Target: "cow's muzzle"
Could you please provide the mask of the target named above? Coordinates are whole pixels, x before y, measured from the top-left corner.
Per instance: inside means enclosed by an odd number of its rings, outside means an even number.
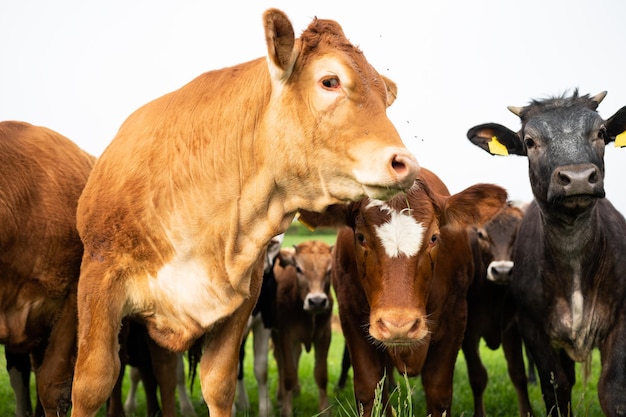
[[[400,309],[393,309],[376,312],[372,311],[370,318],[370,335],[387,346],[403,346],[417,344],[430,333],[424,316],[415,311],[408,311]]]
[[[328,296],[324,293],[309,293],[305,298],[304,302],[303,309],[312,313],[325,312],[330,309],[330,302]]]
[[[557,204],[571,209],[580,208],[584,208],[593,203],[596,199],[605,197],[605,193],[603,179],[603,175],[599,168],[594,164],[577,164],[561,166],[555,169],[552,175],[547,195],[547,200],[552,204]]]

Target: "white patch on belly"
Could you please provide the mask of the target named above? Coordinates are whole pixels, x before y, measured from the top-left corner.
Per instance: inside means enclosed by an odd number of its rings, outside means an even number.
[[[409,257],[414,256],[419,250],[422,244],[423,236],[425,228],[412,217],[409,215],[410,211],[406,210],[399,212],[391,211],[391,219],[386,223],[376,228],[376,232],[388,256],[393,257],[397,257],[403,254]]]

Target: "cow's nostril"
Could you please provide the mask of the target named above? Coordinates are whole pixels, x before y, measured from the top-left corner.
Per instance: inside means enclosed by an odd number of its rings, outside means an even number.
[[[571,181],[571,180],[570,176],[563,172],[559,172],[558,174],[558,178],[561,184],[566,185],[570,183]]]
[[[397,159],[395,156],[394,159],[392,161],[392,166],[394,170],[395,171],[400,174],[401,173],[405,172],[407,168],[405,163],[401,161],[397,160]]]

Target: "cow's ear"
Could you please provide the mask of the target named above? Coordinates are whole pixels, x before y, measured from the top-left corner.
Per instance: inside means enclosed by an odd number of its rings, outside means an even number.
[[[486,123],[471,128],[467,133],[467,137],[473,144],[494,155],[506,155],[513,154],[526,156],[526,151],[518,134],[507,128],[499,124],[493,123]]]
[[[281,248],[281,249],[278,256],[280,266],[284,268],[290,265],[295,267],[295,248],[291,247],[287,247],[285,248]]]
[[[626,106],[624,106],[613,115],[609,119],[605,121],[605,126],[607,130],[607,137],[606,142],[608,143],[615,140],[615,146],[620,147],[626,146]]]
[[[299,222],[306,226],[309,230],[313,231],[318,227],[322,227],[339,228],[345,226],[350,226],[348,213],[349,215],[351,208],[351,204],[338,204],[329,206],[323,213],[304,210],[300,209],[296,218]]]
[[[398,90],[396,83],[390,79],[382,75],[381,76],[381,77],[384,81],[387,93],[387,107],[391,106],[396,99]]]
[[[298,54],[293,26],[287,16],[282,11],[273,8],[267,10],[263,15],[265,34],[268,51],[268,66],[273,79],[280,80],[285,80],[290,76]]]
[[[477,184],[467,188],[460,192],[449,197],[444,204],[442,224],[447,225],[463,226],[481,225],[487,222],[507,204],[507,192],[502,187],[491,184]]]

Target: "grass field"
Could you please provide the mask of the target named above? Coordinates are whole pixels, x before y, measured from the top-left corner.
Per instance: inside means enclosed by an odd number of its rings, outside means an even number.
[[[513,387],[508,378],[503,354],[501,350],[492,351],[481,345],[481,354],[490,379],[485,396],[485,403],[489,417],[503,416],[510,417],[517,416],[517,401]],[[351,377],[344,391],[336,391],[335,387],[339,377],[344,344],[343,335],[336,319],[328,358],[329,378],[328,390],[334,416],[355,417],[354,404]],[[592,374],[587,383],[583,384],[581,367],[577,364],[577,381],[573,393],[573,410],[576,415],[582,417],[598,417],[603,415],[599,406],[596,391],[596,384],[599,373],[599,358],[596,351],[593,359]],[[313,352],[304,353],[301,361],[300,369],[301,395],[294,400],[294,417],[309,417],[317,415],[317,390],[313,378]],[[473,416],[473,403],[471,390],[469,386],[464,358],[461,352],[458,357],[455,370],[454,395],[452,414],[456,416]],[[0,417],[14,415],[14,401],[5,367],[3,347],[0,347]],[[258,403],[253,372],[251,337],[246,345],[247,353],[244,366],[246,385],[253,408],[249,414],[238,413],[237,417],[253,417]],[[308,239],[320,239],[330,244],[334,243],[334,233],[327,231],[319,231],[313,234],[300,227],[293,227],[286,236],[282,246],[289,246]],[[412,378],[408,380],[411,390],[412,416],[426,416],[425,401],[419,378]],[[537,416],[546,416],[538,385],[531,385],[529,389],[532,405]],[[196,378],[191,397],[198,416],[208,416],[207,409],[201,397],[199,384]],[[276,404],[277,374],[275,362],[272,355],[270,362],[269,381],[274,408],[277,416]],[[140,387],[138,399],[138,409],[135,416],[146,416],[145,398]],[[402,398],[393,400],[391,405],[406,402],[406,397],[402,394]],[[396,380],[404,387],[404,380],[400,375],[396,375]],[[128,378],[125,379],[124,396],[128,390]],[[101,410],[99,416],[105,416],[105,411]]]

